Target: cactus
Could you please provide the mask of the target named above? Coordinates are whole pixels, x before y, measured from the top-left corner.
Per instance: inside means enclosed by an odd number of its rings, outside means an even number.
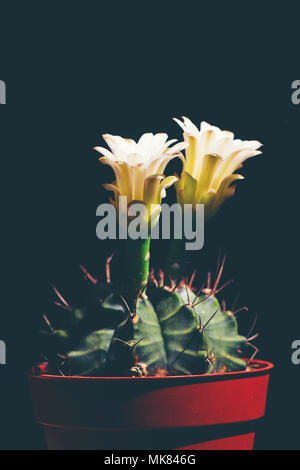
[[[103,136],[110,149],[99,147],[94,148],[102,154],[100,161],[113,169],[116,179],[103,187],[114,194],[110,201],[119,217],[119,229],[127,234],[127,220],[133,203],[138,202],[144,207],[143,221],[148,227],[147,237],[121,237],[119,232],[119,253],[117,282],[112,286],[108,259],[106,267],[106,281],[101,283],[82,268],[86,280],[91,283],[93,293],[84,307],[71,307],[55,288],[59,301],[55,303],[64,310],[59,324],[54,325],[44,316],[47,328],[43,335],[42,350],[47,359],[47,365],[40,366],[39,371],[69,375],[106,376],[150,376],[204,374],[244,370],[248,364],[243,358],[247,348],[252,346],[247,338],[239,334],[235,315],[219,304],[217,296],[220,291],[218,285],[224,266],[223,262],[213,287],[209,278],[206,287],[198,290],[192,287],[193,282],[184,282],[186,255],[183,240],[175,240],[175,245],[171,246],[164,273],[160,272],[158,281],[153,273],[149,273],[150,246],[151,230],[157,223],[161,209],[161,202],[167,189],[176,182],[177,202],[181,207],[188,203],[195,210],[198,204],[204,204],[206,220],[211,218],[234,192],[234,183],[243,177],[234,173],[246,159],[259,154],[260,142],[234,140],[234,134],[203,122],[199,130],[188,118],[183,118],[183,122],[176,120],[183,129],[185,142],[174,143],[165,133],[146,133],[137,141],[107,134]],[[184,164],[181,177],[163,175],[169,160],[180,158]],[[125,227],[120,225],[120,220],[125,220]],[[180,152],[185,148],[185,158]],[[124,198],[124,205],[118,203]]]
[[[48,342],[43,341],[44,353],[47,357],[49,372],[67,375],[102,376],[125,376],[206,374],[220,372],[245,370],[247,363],[241,358],[249,343],[244,336],[239,335],[235,315],[229,311],[223,311],[216,297],[217,289],[202,288],[197,294],[193,288],[182,281],[177,287],[165,286],[157,281],[152,272],[148,285],[148,296],[142,293],[136,301],[133,312],[123,296],[112,292],[101,301],[102,290],[98,282],[94,285],[93,302],[89,302],[85,309],[73,308],[66,303],[61,295],[55,290],[61,301],[58,305],[64,309],[66,328],[55,330],[48,320]],[[85,277],[93,279],[85,269]],[[105,289],[113,290],[108,282]]]

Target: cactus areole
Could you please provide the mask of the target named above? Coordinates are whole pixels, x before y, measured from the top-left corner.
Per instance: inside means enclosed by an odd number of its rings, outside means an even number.
[[[214,281],[208,275],[206,284],[201,287],[193,285],[198,273],[187,276],[185,245],[182,240],[173,240],[165,269],[150,270],[150,236],[134,239],[126,237],[116,241],[114,269],[109,269],[112,256],[107,259],[104,279],[98,280],[81,266],[84,278],[91,288],[85,305],[75,306],[68,303],[55,287],[56,306],[62,310],[54,323],[51,317],[43,316],[46,326],[42,331],[41,351],[44,362],[35,367],[30,378],[37,420],[45,426],[49,448],[152,449],[166,448],[175,449],[249,449],[253,447],[255,421],[263,417],[271,364],[254,360],[257,349],[251,342],[257,335],[244,336],[239,331],[236,316],[218,298],[226,284],[220,287],[220,281],[224,266],[224,259]],[[115,174],[115,180],[104,187],[114,193],[110,201],[121,217],[130,214],[130,205],[136,201],[145,205],[144,220],[152,229],[153,218],[157,223],[161,210],[161,201],[168,187],[175,183],[178,205],[189,204],[191,212],[203,203],[208,218],[212,217],[227,198],[234,193],[233,183],[242,177],[233,173],[248,158],[259,154],[260,142],[235,140],[233,134],[202,122],[200,130],[184,117],[184,141],[171,146],[175,140],[167,141],[167,134],[144,134],[137,142],[108,134],[104,136],[111,150],[100,147],[95,148],[103,155],[100,161],[111,166]],[[163,174],[168,161],[179,157],[183,163],[182,176],[167,176]],[[119,207],[120,196],[126,196],[127,205]],[[180,153],[185,148],[185,157]]]

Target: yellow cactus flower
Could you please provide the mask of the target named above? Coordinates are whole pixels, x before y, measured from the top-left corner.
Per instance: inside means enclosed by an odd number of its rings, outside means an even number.
[[[178,179],[174,176],[165,177],[163,173],[169,161],[176,157],[183,157],[181,152],[188,144],[184,142],[178,143],[170,147],[177,139],[167,141],[168,136],[164,133],[159,133],[154,135],[151,133],[144,133],[137,142],[131,139],[126,139],[121,137],[108,134],[102,136],[112,151],[102,147],[95,147],[95,149],[103,155],[99,160],[103,163],[111,166],[115,174],[115,181],[111,184],[105,184],[104,187],[108,190],[114,192],[114,200],[110,199],[118,211],[118,201],[120,196],[126,196],[128,206],[133,202],[141,202],[145,204],[148,210],[148,215],[149,219],[152,211],[159,213],[161,201],[165,194],[165,189],[169,187]]]
[[[183,122],[175,118],[174,119],[184,131],[184,139],[188,145],[185,152],[185,159],[182,174],[180,179],[175,185],[177,193],[178,202],[181,204],[205,204],[205,217],[208,218],[215,214],[218,209],[225,200],[235,192],[235,186],[231,184],[236,181],[244,178],[242,175],[234,173],[237,169],[241,168],[244,161],[253,156],[260,154],[261,152],[257,150],[262,144],[257,141],[243,141],[238,139],[234,139],[234,133],[222,130],[205,122],[202,122],[199,129],[187,118],[183,116]]]

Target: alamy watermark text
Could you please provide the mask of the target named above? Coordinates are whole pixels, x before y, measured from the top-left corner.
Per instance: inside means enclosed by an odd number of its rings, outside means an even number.
[[[0,80],[0,104],[6,104],[6,85],[4,81],[2,80]]]
[[[292,83],[291,88],[294,90],[291,96],[291,100],[294,105],[299,105],[300,103],[300,80],[294,80]]]
[[[111,203],[100,204],[97,208],[96,215],[101,218],[96,227],[96,234],[99,239],[125,239],[129,238],[133,240],[140,239],[147,239],[151,233],[152,239],[171,239],[171,215],[173,220],[173,239],[185,239],[185,250],[199,250],[203,248],[204,242],[204,204],[197,204],[194,208],[192,204],[184,204],[183,209],[181,205],[175,203],[171,206],[162,203],[160,213],[160,222],[158,222],[158,205],[153,205],[149,208],[145,204],[138,202],[130,204],[127,211],[127,196],[120,196],[118,210]]]
[[[299,365],[300,363],[300,340],[294,340],[291,346],[291,347],[293,351],[291,356],[291,360],[294,365]]]
[[[0,340],[0,365],[5,365],[6,363],[6,345],[4,341]]]

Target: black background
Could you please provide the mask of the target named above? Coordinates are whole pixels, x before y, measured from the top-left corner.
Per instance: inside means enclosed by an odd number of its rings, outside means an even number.
[[[219,250],[228,255],[224,280],[234,277],[237,282],[223,294],[231,302],[239,292],[238,306],[248,305],[249,312],[240,313],[241,329],[247,334],[257,313],[258,319],[255,330],[260,336],[256,343],[260,350],[258,357],[275,363],[269,398],[267,418],[255,447],[262,449],[300,449],[299,428],[300,415],[299,388],[299,367],[291,364],[291,342],[300,338],[300,313],[298,303],[299,260],[298,253],[298,220],[300,106],[291,103],[291,82],[300,78],[297,34],[299,19],[293,3],[285,2],[282,7],[267,2],[268,10],[263,10],[262,2],[179,2],[111,2],[107,7],[101,2],[63,2],[10,2],[10,9],[1,5],[0,78],[7,84],[7,104],[0,107],[1,207],[1,285],[0,338],[7,343],[7,365],[0,367],[0,449],[44,449],[42,431],[34,423],[26,376],[27,369],[33,356],[33,338],[41,314],[46,312],[53,299],[50,285],[55,284],[70,302],[78,295],[79,264],[83,264],[95,275],[103,275],[103,261],[112,248],[95,237],[96,207],[108,197],[101,184],[112,180],[110,169],[99,164],[93,146],[102,144],[100,135],[106,132],[137,138],[145,131],[167,131],[171,137],[181,138],[181,132],[171,118],[186,115],[198,124],[201,119],[233,131],[241,139],[257,139],[264,143],[263,154],[246,163],[243,170],[246,180],[240,183],[236,194],[206,228],[205,248],[195,260],[203,278],[207,269],[215,270]],[[155,243],[152,261],[156,264],[164,250]]]

